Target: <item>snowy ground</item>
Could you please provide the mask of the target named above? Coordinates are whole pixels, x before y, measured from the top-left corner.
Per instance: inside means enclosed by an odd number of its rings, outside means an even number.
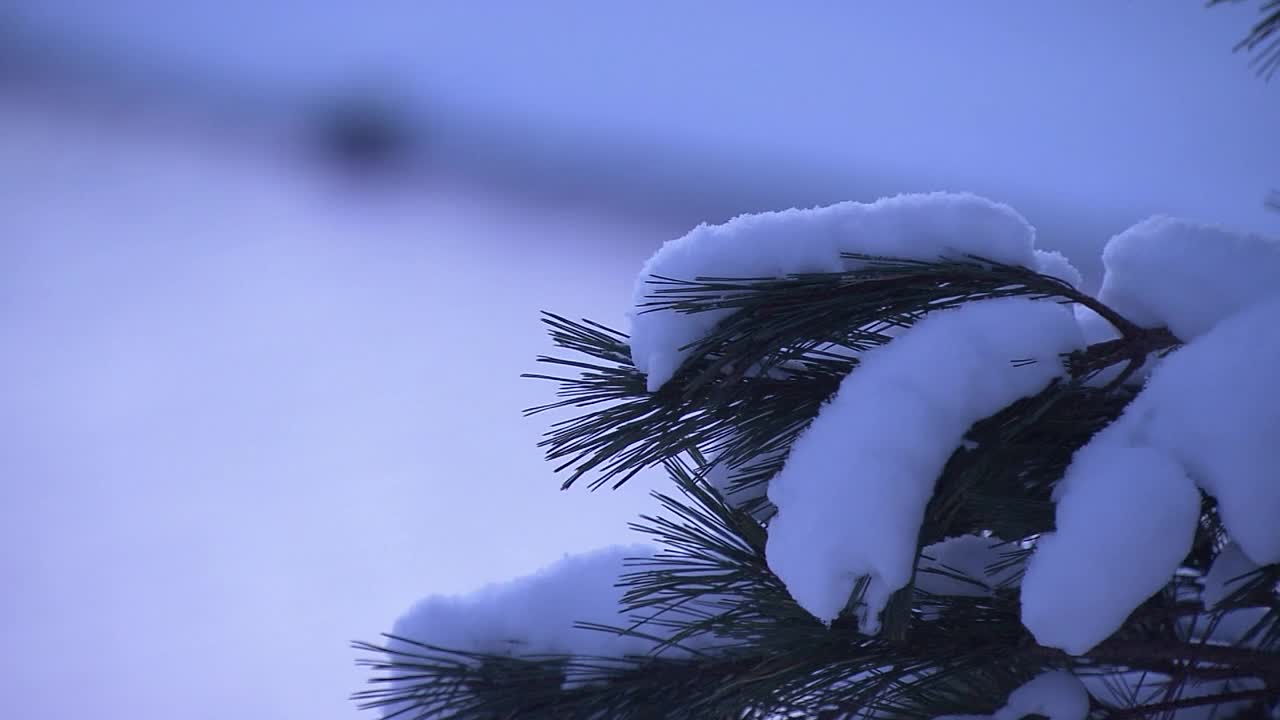
[[[633,538],[622,529],[642,494],[561,493],[534,444],[546,421],[521,419],[519,409],[549,397],[549,387],[517,379],[541,348],[540,307],[620,321],[632,278],[644,255],[672,229],[584,216],[583,211],[524,206],[439,182],[364,193],[331,175],[317,174],[266,148],[193,141],[190,132],[157,131],[5,101],[0,107],[0,347],[4,403],[0,413],[0,637],[0,717],[337,718],[356,715],[345,696],[365,680],[345,643],[375,637],[428,592],[453,592],[528,572],[568,552]]]

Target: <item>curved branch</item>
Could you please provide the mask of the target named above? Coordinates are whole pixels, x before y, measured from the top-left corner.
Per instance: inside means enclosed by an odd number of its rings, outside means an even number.
[[[1265,651],[1233,646],[1192,643],[1175,643],[1152,641],[1110,640],[1102,643],[1085,655],[1084,659],[1117,665],[1138,665],[1151,661],[1204,662],[1235,669],[1239,677],[1253,677],[1262,679],[1274,687],[1280,687],[1280,656]]]

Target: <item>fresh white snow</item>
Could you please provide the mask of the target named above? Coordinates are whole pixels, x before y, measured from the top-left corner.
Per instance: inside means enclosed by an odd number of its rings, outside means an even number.
[[[712,645],[710,635],[684,639],[679,646],[658,648],[659,638],[668,637],[666,627],[649,623],[638,628],[646,637],[575,627],[580,622],[616,628],[636,627],[637,617],[623,611],[622,600],[624,589],[618,586],[620,576],[638,569],[629,561],[651,559],[656,550],[650,545],[615,546],[566,557],[535,573],[459,595],[425,597],[396,621],[386,646],[391,650],[420,655],[431,652],[413,642],[466,652],[511,656],[564,655],[617,658],[652,654],[685,655],[688,648],[704,648]],[[388,704],[382,711],[384,717],[398,717],[409,708],[408,702]],[[392,673],[393,682],[403,687],[418,681],[417,670],[403,670],[404,680]],[[591,680],[569,670],[562,682],[567,687]],[[424,717],[438,717],[429,707],[414,707]]]
[[[467,595],[431,596],[420,601],[395,623],[392,635],[446,648],[481,653],[517,655],[568,654],[618,657],[649,653],[655,643],[636,637],[576,628],[574,623],[583,622],[620,627],[632,625],[621,605],[623,590],[616,586],[620,575],[633,570],[626,564],[627,559],[652,557],[655,548],[645,545],[615,546],[577,555],[567,555],[558,562],[531,575],[501,583],[491,584]],[[393,642],[392,648],[404,646]]]
[[[1231,579],[1258,564],[1280,562],[1280,486],[1273,478],[1280,461],[1280,300],[1280,242],[1157,217],[1112,238],[1104,253],[1103,299],[1141,326],[1168,326],[1187,343],[1176,351],[1150,359],[1143,389],[1122,415],[1079,450],[1055,491],[1056,529],[1037,538],[1021,584],[1022,621],[1041,644],[1082,655],[1112,634],[1137,606],[1168,583],[1191,547],[1200,515],[1202,490],[1217,499],[1224,524],[1233,541],[1204,580],[1205,603],[1220,602]],[[766,485],[777,514],[768,521],[767,563],[799,604],[826,624],[844,611],[861,579],[867,582],[856,615],[863,633],[875,634],[887,598],[913,578],[926,594],[982,597],[1015,576],[1020,566],[989,573],[1005,542],[980,535],[953,537],[916,552],[920,526],[939,474],[972,425],[1064,376],[1063,354],[1118,335],[1097,313],[1047,300],[1005,297],[931,313],[881,347],[861,354],[859,364],[792,446],[783,470]],[[631,316],[633,358],[655,391],[670,379],[691,349],[728,311],[693,314],[642,312],[650,277],[780,277],[791,273],[843,271],[857,267],[842,252],[926,260],[969,253],[1037,269],[1079,287],[1081,276],[1063,255],[1036,249],[1034,230],[1012,209],[969,194],[938,193],[738,217],[722,226],[703,225],[666,245],[647,262],[637,283]],[[646,650],[645,643],[571,631],[573,621],[617,622],[617,551],[608,551],[466,598],[429,598],[398,623],[397,632],[440,645],[489,652],[573,652],[608,656]],[[1085,717],[1089,694],[1071,673],[1051,671],[1018,689],[993,719],[1010,720],[1035,712],[1060,720]],[[718,466],[707,477],[723,493],[729,472]],[[1256,612],[1227,623],[1236,635]],[[591,588],[565,601],[565,587]]]
[[[1275,468],[1280,467],[1280,376],[1274,371],[1280,359],[1280,300],[1278,296],[1239,312],[1158,363],[1144,389],[1120,417],[1080,450],[1058,488],[1057,532],[1041,537],[1022,584],[1023,621],[1040,643],[1081,654],[1113,633],[1136,606],[1165,584],[1189,550],[1201,505],[1196,485],[1217,499],[1224,526],[1249,560],[1258,563],[1280,562],[1280,484],[1275,481]]]
[[[878,630],[877,615],[892,592],[906,585],[914,567],[918,531],[938,474],[971,425],[1018,399],[1036,393],[1064,372],[1058,355],[1074,350],[1083,342],[1071,312],[1055,303],[1012,298],[979,302],[930,315],[889,344],[865,354],[858,369],[847,376],[834,397],[795,442],[784,469],[770,483],[769,498],[780,510],[770,525],[767,552],[769,564],[801,605],[824,622],[831,622],[845,606],[860,576],[870,576],[861,623],[865,633]]]
[[[894,196],[871,203],[846,202],[824,207],[742,215],[722,225],[701,225],[682,237],[666,243],[644,266],[636,283],[631,320],[631,352],[637,368],[647,373],[650,392],[665,384],[689,355],[689,345],[698,341],[732,311],[720,310],[696,313],[642,312],[654,289],[649,281],[652,276],[689,280],[707,276],[737,278],[779,277],[795,273],[835,272],[857,268],[861,263],[840,258],[843,252],[924,260],[969,253],[1002,262],[1035,268],[1042,261],[1060,273],[1070,266],[1048,254],[1039,259],[1034,252],[1034,229],[1011,208],[971,194],[932,193]]]
[[[616,627],[628,627],[631,623],[621,610],[622,590],[616,586],[619,576],[627,570],[627,559],[652,557],[654,548],[644,545],[610,547],[578,555],[565,555],[560,561],[528,576],[489,585],[465,595],[434,595],[421,600],[397,620],[386,645],[390,650],[418,656],[432,652],[413,643],[420,643],[465,652],[515,656],[562,654],[620,657],[651,652],[655,644],[642,638],[574,627],[577,622],[589,622]],[[381,708],[382,717],[403,717],[405,713],[425,719],[450,716],[426,700],[393,703]],[[416,668],[391,673],[392,687],[403,690],[422,679]]]
[[[1165,585],[1189,550],[1199,513],[1200,497],[1184,469],[1165,454],[1148,448],[1093,446],[1079,453],[1059,487],[1063,490],[1057,506],[1057,531],[1041,536],[1022,580],[1022,621],[1042,645],[1061,648],[1075,655],[1083,654],[1114,632],[1137,605]]]
[[[1221,322],[1215,329],[1169,356],[1154,370],[1148,385],[1117,423],[1134,439],[1161,449],[1180,462],[1203,490],[1218,499],[1218,509],[1228,532],[1250,559],[1259,564],[1280,562],[1280,483],[1275,479],[1280,462],[1280,372],[1280,296],[1276,296]]]
[[[1190,345],[1156,363],[1146,388],[1124,415],[1081,450],[1057,490],[1057,531],[1041,537],[1023,584],[1023,620],[1042,643],[1082,654],[1112,633],[1135,607],[1166,583],[1189,549],[1199,514],[1199,487],[1218,498],[1226,527],[1250,558],[1259,563],[1280,559],[1280,488],[1267,473],[1280,464],[1280,410],[1257,397],[1280,397],[1280,384],[1271,370],[1280,358],[1280,305],[1267,299],[1280,292],[1280,242],[1166,218],[1152,218],[1111,239],[1105,248],[1102,299],[1142,326],[1168,326]],[[768,485],[769,498],[780,510],[769,526],[768,562],[801,605],[828,623],[844,609],[860,577],[869,580],[859,616],[864,632],[875,632],[887,596],[910,580],[921,518],[941,468],[972,423],[1041,388],[1063,372],[1058,355],[1118,334],[1094,312],[1023,300],[984,302],[930,316],[883,348],[870,352],[794,445],[784,470]],[[649,292],[648,277],[778,277],[789,273],[849,270],[841,251],[922,259],[968,252],[1034,268],[1079,286],[1080,275],[1063,256],[1034,248],[1034,231],[1013,210],[974,196],[939,193],[739,217],[721,226],[704,225],[665,246],[649,260],[637,282],[632,319],[633,356],[654,391],[670,378],[696,342],[730,311],[689,314],[639,312]],[[973,560],[984,541],[972,537],[937,545],[922,567],[922,588],[946,592],[983,592],[935,572],[939,565],[963,565],[963,573],[980,576],[990,562]],[[1012,360],[1038,359],[1018,368]]]
[[[1099,299],[1138,325],[1152,327],[1165,326],[1185,342],[1208,332],[1217,322],[1266,297],[1280,294],[1280,241],[1262,235],[1238,233],[1222,228],[1166,217],[1152,217],[1111,238],[1102,253],[1105,274]]]
[[[1034,253],[1035,263],[1032,267],[1040,273],[1061,279],[1077,289],[1083,286],[1083,279],[1080,272],[1065,255],[1055,250],[1036,249]]]

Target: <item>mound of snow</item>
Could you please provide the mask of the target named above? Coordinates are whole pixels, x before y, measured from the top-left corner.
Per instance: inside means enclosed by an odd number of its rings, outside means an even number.
[[[825,207],[743,215],[721,225],[701,225],[683,237],[666,243],[643,267],[634,291],[634,306],[630,314],[632,358],[638,369],[648,374],[648,390],[655,391],[668,381],[689,355],[689,345],[705,337],[730,311],[716,310],[693,314],[643,311],[653,289],[649,282],[653,275],[690,281],[700,277],[745,278],[779,277],[797,273],[837,272],[859,268],[859,262],[841,259],[842,252],[928,261],[970,253],[1008,264],[1045,269],[1050,274],[1078,283],[1079,275],[1062,256],[1055,253],[1035,254],[1033,228],[1013,209],[971,194],[932,193],[896,196],[871,203],[845,202]]]
[[[908,583],[915,563],[918,532],[938,474],[973,423],[1041,390],[1064,373],[1060,355],[1078,348],[1083,341],[1071,311],[1056,303],[1010,298],[980,302],[931,314],[886,345],[864,354],[860,366],[846,377],[834,397],[795,442],[784,469],[770,482],[769,497],[779,510],[769,527],[767,562],[802,606],[825,623],[834,619],[846,605],[859,577],[870,577],[861,624],[865,633],[877,632],[877,616],[890,594]]]

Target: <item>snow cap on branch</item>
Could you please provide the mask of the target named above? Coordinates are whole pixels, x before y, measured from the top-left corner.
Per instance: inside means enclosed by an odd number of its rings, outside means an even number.
[[[1021,586],[1022,622],[1042,645],[1060,648],[1074,655],[1082,655],[1117,630],[1136,606],[1166,585],[1190,549],[1200,510],[1200,496],[1183,469],[1166,454],[1149,448],[1098,446],[1078,454],[1058,488],[1067,487],[1057,504],[1056,532],[1042,535],[1030,560]]]
[[[1241,310],[1158,363],[1143,391],[1118,419],[1081,447],[1057,489],[1057,531],[1041,537],[1022,584],[1023,621],[1040,643],[1081,655],[1118,629],[1133,609],[1166,584],[1190,549],[1200,512],[1198,486],[1216,499],[1224,527],[1250,561],[1259,564],[1280,562],[1280,487],[1275,474],[1280,462],[1280,349],[1280,296]]]
[[[877,616],[892,592],[905,586],[911,578],[923,514],[941,470],[972,424],[1041,389],[1065,372],[1059,355],[1079,348],[1083,340],[1070,310],[1051,302],[1008,298],[978,302],[927,316],[889,344],[863,354],[859,368],[846,377],[835,395],[794,444],[784,469],[770,482],[769,496],[779,512],[770,524],[767,551],[769,565],[801,605],[822,621],[831,622],[846,605],[859,577],[869,577],[861,625],[865,633],[878,631]]]
[[[1098,299],[1133,322],[1144,327],[1167,327],[1179,338],[1187,342],[1207,332],[1221,320],[1254,303],[1280,293],[1280,240],[1260,235],[1238,233],[1222,228],[1159,216],[1145,220],[1109,240],[1103,252],[1105,275]]]
[[[1280,563],[1280,485],[1276,474],[1280,464],[1280,323],[1280,295],[1243,310],[1160,362],[1143,392],[1116,423],[1131,441],[1162,449],[1180,462],[1203,490],[1218,500],[1218,511],[1230,536],[1256,564]]]
[[[615,586],[620,576],[629,570],[624,561],[630,558],[649,558],[656,552],[651,545],[614,546],[578,555],[566,555],[562,560],[531,575],[488,586],[463,596],[430,596],[419,602],[395,623],[393,635],[436,646],[472,652],[517,655],[558,654],[564,653],[619,657],[631,654],[645,654],[653,649],[654,643],[641,638],[576,628],[578,621],[625,628],[631,624],[621,603],[623,590]],[[388,647],[410,650],[393,641]]]
[[[1083,283],[1082,275],[1062,252],[1038,249],[1034,251],[1035,263],[1031,268],[1042,274],[1057,278],[1066,282],[1076,288],[1080,288]]]
[[[701,225],[682,237],[668,242],[645,264],[635,286],[631,323],[631,355],[636,367],[647,374],[651,393],[666,383],[689,355],[688,346],[706,336],[730,311],[716,310],[696,313],[642,312],[653,290],[648,281],[654,276],[690,280],[700,277],[741,278],[772,278],[801,273],[837,272],[859,268],[858,261],[842,259],[842,252],[928,261],[944,256],[979,255],[999,262],[1033,268],[1043,267],[1048,273],[1072,281],[1080,277],[1065,259],[1049,252],[1037,257],[1034,251],[1034,229],[1013,209],[971,194],[931,193],[895,196],[870,203],[845,202],[824,207],[739,216],[722,225]]]

